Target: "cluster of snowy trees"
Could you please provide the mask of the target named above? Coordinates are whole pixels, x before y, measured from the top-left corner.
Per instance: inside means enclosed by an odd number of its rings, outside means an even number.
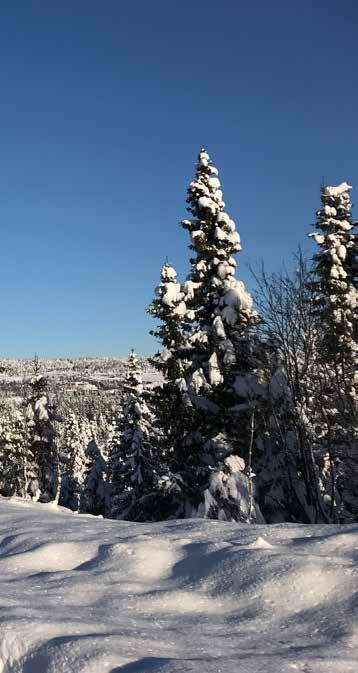
[[[50,399],[47,378],[40,373],[39,361],[34,359],[33,374],[27,385],[23,397],[2,405],[0,412],[0,493],[6,496],[15,495],[45,502],[60,504],[73,510],[98,514],[103,514],[105,510],[106,486],[105,487],[106,462],[97,438],[103,437],[105,432],[110,433],[111,423],[100,413],[92,419],[85,413],[76,413],[65,403],[63,407],[67,414],[63,417],[59,412],[61,405]]]
[[[235,223],[226,211],[218,173],[204,149],[199,154],[195,179],[189,186],[187,199],[189,215],[181,224],[190,233],[190,271],[185,281],[179,283],[175,269],[168,262],[162,268],[159,286],[149,311],[160,322],[155,333],[164,348],[154,361],[165,382],[150,395],[136,386],[135,401],[123,423],[131,429],[129,454],[120,432],[114,463],[122,465],[119,474],[111,467],[110,478],[117,490],[114,516],[138,520],[199,516],[240,521],[350,521],[358,517],[358,452],[356,431],[357,297],[357,241],[351,216],[350,185],[322,188],[322,205],[317,214],[316,231],[312,236],[319,247],[310,265],[299,254],[293,275],[282,273],[269,276],[263,271],[258,275],[256,303],[236,275],[236,255],[242,247]]]
[[[189,217],[181,223],[190,236],[190,271],[182,283],[172,265],[166,262],[161,270],[160,283],[148,312],[159,322],[154,333],[163,348],[151,361],[163,377],[159,386],[149,388],[143,385],[140,364],[134,351],[130,355],[123,399],[113,420],[111,415],[96,421],[72,412],[59,419],[46,394],[46,381],[37,374],[31,381],[30,392],[16,412],[5,419],[0,429],[0,491],[59,503],[74,510],[134,521],[146,521],[197,516],[241,522],[286,521],[313,522],[353,521],[358,519],[358,465],[356,385],[357,347],[357,240],[351,215],[350,184],[322,188],[315,233],[310,234],[319,247],[310,264],[297,254],[294,271],[268,275],[263,268],[256,276],[257,295],[253,298],[236,275],[236,255],[241,249],[240,237],[224,203],[218,172],[204,149],[199,154],[195,178],[189,185],[187,200]]]

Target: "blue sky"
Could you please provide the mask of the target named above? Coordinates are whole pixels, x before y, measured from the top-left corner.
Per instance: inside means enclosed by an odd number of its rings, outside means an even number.
[[[148,333],[154,322],[145,312],[157,283],[162,262],[168,257],[184,277],[188,269],[187,233],[177,224],[186,214],[185,195],[199,147],[206,147],[219,169],[228,212],[236,220],[244,247],[238,258],[238,276],[251,283],[246,265],[264,258],[269,269],[277,268],[300,243],[310,253],[314,246],[305,240],[319,202],[319,184],[349,180],[358,191],[358,86],[358,6],[354,0],[243,2],[239,0],[123,1],[63,0],[59,2],[4,0],[1,4],[0,136],[1,222],[0,255],[1,310],[0,315],[0,357],[31,357],[35,351],[41,356],[124,355],[133,346],[144,355],[154,351],[157,345]]]

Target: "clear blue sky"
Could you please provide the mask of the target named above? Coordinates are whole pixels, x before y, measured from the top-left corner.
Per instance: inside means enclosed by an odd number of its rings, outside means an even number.
[[[238,277],[249,280],[246,264],[264,257],[270,270],[278,266],[300,243],[310,252],[314,247],[305,238],[319,203],[319,187],[323,177],[328,184],[348,180],[357,188],[351,195],[358,202],[358,83],[358,6],[355,0],[296,1],[188,0],[131,0],[64,0],[60,2],[33,0],[2,0],[0,11],[0,133],[1,223],[0,256],[1,307],[0,314],[0,357],[58,356],[126,354],[132,345],[144,355],[157,347],[148,333],[154,322],[145,313],[166,255],[184,276],[188,268],[187,234],[177,224],[186,215],[185,191],[193,175],[196,153],[205,145],[219,169],[228,211],[237,222],[244,250],[238,257]]]

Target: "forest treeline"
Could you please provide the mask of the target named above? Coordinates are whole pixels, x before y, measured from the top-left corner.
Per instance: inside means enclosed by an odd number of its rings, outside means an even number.
[[[151,361],[160,373],[157,386],[143,386],[140,360],[131,352],[122,396],[117,408],[79,409],[70,397],[58,401],[49,394],[47,381],[35,360],[33,376],[21,398],[4,403],[0,411],[0,493],[56,503],[77,511],[135,521],[154,521],[173,518],[200,517],[243,522],[349,522],[358,520],[357,366],[357,238],[351,213],[350,185],[323,186],[312,237],[317,247],[312,260],[306,261],[299,251],[294,256],[293,270],[267,274],[264,267],[254,272],[256,290],[253,298],[237,275],[236,255],[242,248],[234,220],[227,213],[217,169],[204,149],[199,154],[195,177],[189,186],[187,196],[188,217],[181,222],[190,239],[189,274],[182,283],[170,262],[164,264],[154,298],[148,310],[158,324],[153,333],[160,342],[160,351]]]

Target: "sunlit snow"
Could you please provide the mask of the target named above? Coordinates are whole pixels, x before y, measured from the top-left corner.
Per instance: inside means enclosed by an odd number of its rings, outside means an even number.
[[[54,506],[0,498],[0,572],[1,596],[0,671],[7,673],[270,673],[354,673],[358,670],[357,573],[354,563],[357,557],[358,526],[309,526],[289,524],[250,526],[203,520],[190,520],[148,524],[117,522],[71,513]]]

